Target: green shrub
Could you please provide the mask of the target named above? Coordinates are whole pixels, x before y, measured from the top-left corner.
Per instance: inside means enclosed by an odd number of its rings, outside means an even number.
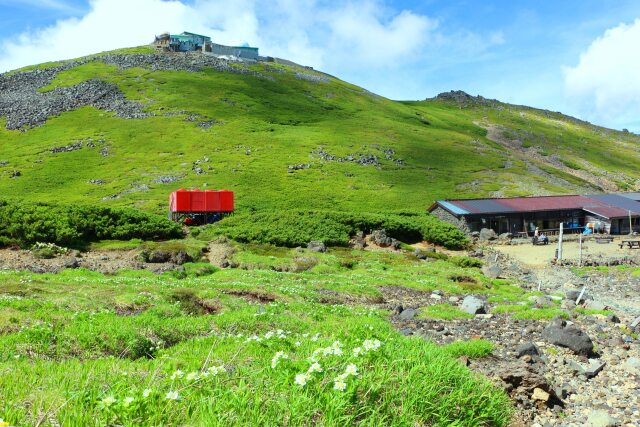
[[[482,267],[483,263],[479,259],[463,256],[455,256],[450,258],[450,261],[456,265],[463,268]]]
[[[294,247],[306,245],[309,241],[318,240],[333,246],[346,246],[351,236],[360,231],[367,233],[379,229],[385,229],[388,235],[402,241],[413,242],[424,240],[453,249],[464,248],[468,243],[466,236],[454,226],[429,215],[415,215],[351,213],[324,211],[291,210],[284,212],[262,212],[237,214],[226,218],[202,234],[206,238],[223,235],[241,242],[268,243],[280,246]]]
[[[96,206],[35,204],[0,201],[0,244],[18,244],[24,247],[38,242],[53,243],[63,246],[78,246],[93,241],[107,239],[127,240],[135,238],[144,239],[165,239],[182,236],[180,226],[161,216],[146,213],[130,208],[112,208]]]

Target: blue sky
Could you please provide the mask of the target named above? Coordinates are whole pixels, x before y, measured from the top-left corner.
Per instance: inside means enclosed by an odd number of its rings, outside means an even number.
[[[190,30],[208,34],[221,43],[249,43],[260,48],[262,54],[283,57],[314,67],[393,99],[423,99],[451,89],[459,89],[508,102],[560,111],[606,126],[640,132],[640,56],[636,53],[640,42],[640,0],[567,0],[561,1],[443,0],[369,0],[336,2],[321,0],[183,0],[0,0],[0,72],[39,62],[75,57],[94,52],[147,43],[160,32]]]

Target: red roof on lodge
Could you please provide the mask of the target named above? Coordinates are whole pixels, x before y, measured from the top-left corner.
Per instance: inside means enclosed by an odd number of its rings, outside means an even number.
[[[443,200],[438,201],[428,209],[432,211],[438,205],[456,215],[493,214],[521,213],[562,210],[583,210],[608,219],[627,217],[631,211],[632,216],[640,216],[640,202],[618,195],[596,195],[590,196],[569,195],[565,196],[547,196],[481,199]]]

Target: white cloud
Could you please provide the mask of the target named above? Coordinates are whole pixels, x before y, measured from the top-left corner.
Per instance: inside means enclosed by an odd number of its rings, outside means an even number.
[[[632,24],[621,24],[614,28],[608,30],[600,37],[593,41],[589,47],[581,54],[579,62],[575,67],[564,68],[565,93],[569,104],[574,106],[585,119],[603,123],[608,126],[619,127],[638,127],[640,114],[640,55],[637,55],[637,50],[640,45],[640,19],[636,19]]]
[[[444,67],[475,60],[495,45],[504,43],[504,36],[499,30],[484,36],[462,28],[445,30],[436,19],[407,10],[395,10],[387,6],[383,0],[355,0],[340,2],[328,2],[324,0],[195,0],[188,4],[181,0],[91,0],[86,13],[79,17],[60,20],[50,26],[11,37],[0,43],[0,72],[38,63],[73,58],[98,52],[150,43],[155,35],[167,31],[174,32],[189,31],[210,35],[215,42],[234,45],[244,43],[259,47],[261,54],[284,58],[325,71],[393,98],[422,97],[432,94],[416,93],[417,76],[438,72]],[[64,0],[24,0],[31,3],[52,6],[65,4]],[[410,86],[407,81],[407,74],[414,80]]]

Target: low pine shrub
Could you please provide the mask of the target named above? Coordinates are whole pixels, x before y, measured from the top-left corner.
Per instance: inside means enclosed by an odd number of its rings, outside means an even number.
[[[129,208],[113,208],[96,206],[36,204],[0,201],[0,244],[16,244],[27,247],[37,242],[50,243],[67,247],[76,247],[92,241],[107,239],[128,240],[133,238],[146,239],[168,239],[182,236],[181,226],[161,216],[150,214]]]
[[[325,211],[288,210],[290,211],[244,213],[236,214],[223,220],[203,233],[201,237],[209,238],[216,236],[223,235],[238,241],[268,244],[291,247],[302,246],[313,240],[318,240],[333,246],[346,246],[351,236],[360,231],[367,233],[379,229],[384,229],[388,235],[402,241],[413,242],[424,240],[452,249],[459,249],[468,245],[468,240],[462,232],[452,225],[426,214],[420,215],[349,213]]]

